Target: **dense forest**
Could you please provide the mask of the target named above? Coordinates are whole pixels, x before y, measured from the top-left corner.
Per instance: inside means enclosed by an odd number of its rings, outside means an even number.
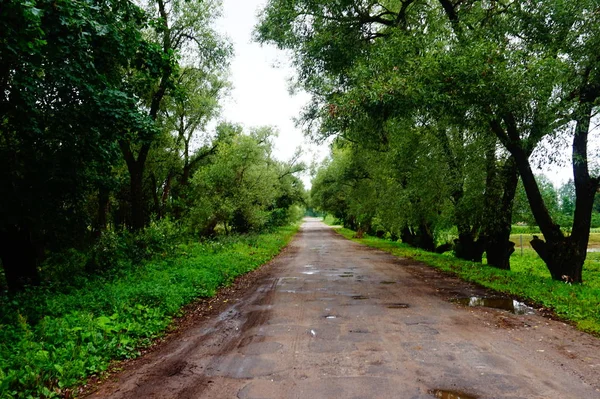
[[[334,137],[332,158],[317,174],[312,193],[314,205],[341,218],[345,224],[359,230],[383,234],[432,251],[438,249],[437,231],[454,227],[457,241],[450,243],[457,257],[480,262],[484,253],[489,265],[508,270],[515,244],[509,238],[515,215],[522,215],[522,199],[526,196],[533,219],[541,232],[531,243],[555,279],[581,283],[598,183],[596,158],[588,156],[588,145],[598,121],[597,114],[600,104],[600,33],[599,4],[596,0],[488,1],[408,0],[377,1],[271,0],[262,12],[255,34],[257,40],[291,51],[297,72],[296,85],[312,94],[312,102],[305,108],[301,121],[316,141]],[[560,205],[570,209],[562,213],[552,211],[557,201],[545,193],[546,181],[535,174],[536,158],[551,163],[570,146],[573,182],[562,189],[571,204],[561,200]]]
[[[228,93],[227,67],[233,48],[212,26],[219,13],[219,1],[152,0],[136,2],[121,0],[96,0],[92,1],[48,0],[32,1],[8,0],[0,8],[0,238],[0,259],[4,273],[0,277],[0,286],[14,292],[33,285],[77,275],[104,272],[115,260],[106,256],[119,245],[129,246],[132,253],[148,251],[151,244],[143,231],[151,225],[155,232],[166,226],[196,239],[222,233],[244,233],[289,223],[295,205],[303,202],[304,189],[296,174],[305,167],[296,158],[286,163],[272,157],[274,128],[262,127],[245,133],[240,126],[218,121],[220,100]],[[65,262],[79,265],[63,271]]]

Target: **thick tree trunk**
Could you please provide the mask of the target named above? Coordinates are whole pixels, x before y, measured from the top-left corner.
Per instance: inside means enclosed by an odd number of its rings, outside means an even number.
[[[515,243],[510,240],[510,235],[512,224],[512,212],[515,194],[518,181],[518,172],[514,160],[511,156],[502,167],[500,174],[500,183],[493,178],[490,183],[503,188],[501,197],[493,194],[486,198],[486,222],[483,234],[486,238],[486,255],[488,265],[501,269],[510,270],[510,257],[514,252]],[[488,183],[486,191],[494,192]],[[494,156],[494,164],[493,168],[496,169]]]
[[[37,267],[37,259],[36,254],[38,253],[30,234],[26,229],[21,229],[17,227],[12,227],[5,231],[0,233],[0,257],[4,271],[9,291],[13,292],[18,291],[29,285],[39,285],[40,281],[39,273]]]
[[[127,165],[130,178],[131,221],[131,229],[135,231],[143,229],[146,224],[146,206],[143,187],[143,182],[146,160],[150,150],[150,144],[144,144],[141,148],[136,159],[131,149],[129,142],[124,141],[120,141],[119,144],[123,155]]]
[[[130,184],[131,206],[131,226],[132,230],[137,231],[142,229],[146,226],[145,204],[143,186],[143,169],[137,161],[134,167],[129,169],[130,175]]]
[[[417,248],[423,249],[431,252],[435,251],[435,244],[433,235],[429,227],[426,223],[422,222],[416,230],[406,225],[401,231],[401,238],[402,242]]]
[[[551,275],[554,280],[561,280],[569,282],[582,282],[582,271],[587,249],[587,241],[584,249],[579,241],[573,241],[571,237],[566,237],[561,240],[544,241],[535,235],[531,243],[532,247],[544,261]]]
[[[474,234],[470,231],[459,234],[459,238],[454,241],[454,251],[457,258],[481,263],[484,250],[485,250],[485,240],[481,239],[474,240]]]
[[[565,237],[560,228],[553,220],[546,207],[542,197],[525,153],[518,145],[509,146],[509,150],[514,155],[533,214],[546,241],[536,237],[530,242],[532,246],[547,265],[553,279],[579,283],[582,282],[582,271],[584,262],[586,258],[594,196],[598,188],[598,179],[590,177],[588,168],[587,153],[587,141],[592,111],[593,107],[591,103],[580,104],[573,142],[573,151],[572,160],[576,193],[576,206],[571,237]]]

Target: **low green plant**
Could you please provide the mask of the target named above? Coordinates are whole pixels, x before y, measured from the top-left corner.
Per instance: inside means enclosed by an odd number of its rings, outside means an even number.
[[[177,244],[167,236],[176,234],[169,225],[155,225],[137,240],[144,240],[142,259],[154,254],[151,259],[126,268],[124,272],[118,273],[113,265],[105,265],[116,274],[98,274],[83,281],[80,286],[62,286],[59,291],[52,284],[30,290],[16,296],[0,296],[0,398],[51,398],[65,395],[65,390],[79,383],[87,376],[105,371],[112,360],[137,356],[142,348],[164,332],[183,306],[197,298],[213,296],[221,286],[231,284],[236,277],[254,269],[271,259],[286,245],[297,230],[297,226],[278,228],[268,233],[234,236],[208,241]],[[101,245],[113,252],[112,259],[126,259],[122,240],[107,235]],[[73,262],[67,269],[83,267],[79,255],[72,254]]]
[[[574,285],[552,280],[542,260],[530,249],[524,249],[522,257],[518,251],[511,258],[511,271],[501,270],[477,263],[461,260],[449,255],[432,253],[417,249],[401,243],[367,236],[361,239],[355,238],[355,231],[339,227],[337,231],[345,237],[369,246],[389,252],[397,256],[411,258],[447,272],[453,273],[464,280],[476,283],[496,291],[512,295],[522,300],[552,309],[558,316],[575,324],[579,329],[600,336],[600,253],[590,253],[584,267],[584,283]]]

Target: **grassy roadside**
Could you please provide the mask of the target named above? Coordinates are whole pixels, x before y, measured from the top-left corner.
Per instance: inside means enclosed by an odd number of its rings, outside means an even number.
[[[386,251],[396,256],[411,258],[447,272],[451,272],[466,281],[473,282],[497,291],[515,296],[525,301],[535,303],[554,310],[559,317],[572,322],[581,330],[600,336],[600,257],[596,254],[590,254],[584,268],[584,285],[571,285],[552,280],[543,263],[532,250],[524,250],[523,256],[514,254],[511,260],[512,271],[500,270],[472,262],[459,260],[451,255],[437,254],[417,249],[404,244],[367,236],[362,239],[354,239],[355,231],[343,228],[336,228],[337,232],[347,238],[371,247]],[[333,221],[325,220],[331,224]]]
[[[163,334],[182,307],[199,297],[214,296],[219,287],[231,284],[236,277],[255,269],[277,255],[298,230],[298,226],[278,228],[275,232],[229,238],[214,242],[179,245],[174,256],[156,258],[113,280],[94,279],[84,286],[66,293],[52,292],[48,287],[34,290],[17,299],[3,298],[0,309],[0,398],[46,398],[64,396],[69,388],[80,382],[87,376],[106,370],[111,360],[134,357],[155,338]]]

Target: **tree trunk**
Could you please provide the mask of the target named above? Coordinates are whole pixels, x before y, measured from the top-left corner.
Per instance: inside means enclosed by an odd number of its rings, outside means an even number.
[[[587,245],[586,241],[586,248],[581,248],[581,244],[571,239],[573,237],[566,237],[561,240],[544,241],[534,235],[534,239],[530,242],[533,248],[545,263],[551,275],[554,280],[562,280],[568,282],[582,282],[582,273],[583,265],[586,257]]]
[[[431,252],[435,251],[435,244],[433,236],[429,227],[426,223],[422,222],[417,229],[413,229],[406,225],[401,231],[401,238],[402,242],[417,248],[423,249]]]
[[[467,231],[459,234],[459,238],[454,241],[455,244],[454,247],[455,256],[460,259],[481,263],[484,250],[485,250],[484,240],[480,238],[480,239],[475,240],[474,235],[471,231]]]
[[[37,267],[37,259],[36,255],[38,252],[28,231],[14,226],[5,231],[0,233],[0,257],[4,271],[9,291],[14,292],[21,290],[28,285],[39,285],[40,281],[39,273]]]
[[[586,258],[594,196],[598,188],[598,179],[590,177],[588,168],[587,153],[587,142],[590,123],[593,107],[591,103],[582,103],[578,112],[574,137],[572,161],[576,191],[576,206],[571,237],[565,237],[560,228],[553,220],[546,207],[536,182],[527,157],[521,147],[515,145],[508,149],[514,155],[533,214],[546,241],[536,237],[530,242],[532,246],[547,265],[553,279],[578,283],[582,282],[582,271],[584,262]]]
[[[491,194],[486,196],[486,222],[482,235],[486,237],[486,255],[488,265],[501,269],[510,270],[510,256],[514,253],[515,243],[510,240],[510,235],[512,224],[512,212],[515,194],[518,182],[518,171],[513,157],[507,159],[501,169],[500,176],[500,182],[498,182],[495,175],[496,166],[495,155],[492,167],[493,172],[488,169],[488,181],[486,191]],[[492,186],[503,187],[501,196],[495,195]]]
[[[135,231],[143,229],[146,224],[146,213],[144,197],[143,182],[146,160],[150,150],[150,144],[146,143],[141,147],[136,160],[128,141],[120,141],[119,145],[127,165],[130,178],[131,221],[131,229]]]

